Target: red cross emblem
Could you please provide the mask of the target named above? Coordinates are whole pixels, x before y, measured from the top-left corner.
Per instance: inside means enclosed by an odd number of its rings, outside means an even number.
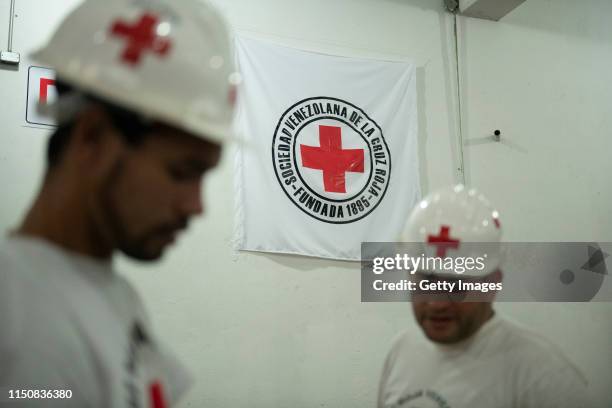
[[[116,36],[125,38],[127,42],[126,46],[122,52],[121,59],[128,64],[134,66],[139,64],[141,59],[142,54],[146,51],[150,51],[160,56],[166,56],[170,49],[172,44],[169,40],[158,36],[155,31],[158,21],[158,17],[151,13],[144,13],[136,23],[130,25],[122,21],[115,21],[112,25],[111,30],[111,34]]]
[[[449,226],[444,225],[440,227],[440,232],[438,236],[428,235],[427,242],[433,245],[437,246],[436,255],[438,257],[446,257],[446,251],[448,248],[457,249],[460,241],[457,239],[451,238],[449,234],[450,228]]]
[[[319,132],[320,147],[300,145],[300,148],[303,166],[309,168],[323,171],[324,190],[327,192],[346,193],[345,180],[345,176],[346,172],[353,172],[364,173],[364,149],[342,149],[341,127],[320,125]]]

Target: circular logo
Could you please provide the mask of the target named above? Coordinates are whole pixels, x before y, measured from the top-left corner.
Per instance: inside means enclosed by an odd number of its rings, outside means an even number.
[[[340,99],[328,97],[316,97],[303,100],[293,105],[283,113],[276,127],[272,144],[272,157],[275,173],[279,183],[290,200],[301,210],[312,217],[323,222],[340,224],[358,221],[371,213],[382,200],[388,188],[391,172],[391,155],[381,130],[377,123],[358,107]]]

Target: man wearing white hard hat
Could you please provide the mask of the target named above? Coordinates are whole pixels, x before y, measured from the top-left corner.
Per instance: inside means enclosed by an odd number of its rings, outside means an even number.
[[[385,361],[379,385],[378,408],[561,408],[590,408],[584,377],[554,344],[536,334],[498,315],[493,308],[494,291],[476,294],[457,292],[431,295],[421,293],[412,296],[412,307],[416,321],[423,333],[405,332],[396,337]],[[494,286],[502,281],[500,241],[502,227],[498,214],[483,195],[460,185],[439,190],[426,197],[413,211],[408,220],[404,241],[424,243],[425,254],[454,259],[474,255],[480,244],[485,248],[488,258],[484,268],[462,273],[461,280]],[[420,270],[414,275],[416,279],[458,281],[457,276],[451,276],[436,270]],[[461,301],[466,299],[477,299],[478,301]]]
[[[190,376],[152,330],[140,299],[130,285],[113,270],[112,259],[117,251],[143,262],[159,259],[192,217],[202,214],[201,180],[204,174],[218,163],[223,140],[228,137],[233,108],[233,91],[238,79],[231,60],[228,33],[221,16],[206,3],[195,0],[168,1],[86,0],[65,18],[47,45],[32,57],[56,70],[59,97],[54,108],[58,124],[48,143],[46,172],[40,191],[21,224],[1,244],[0,255],[0,406],[116,407],[166,408],[174,405],[190,384]]]

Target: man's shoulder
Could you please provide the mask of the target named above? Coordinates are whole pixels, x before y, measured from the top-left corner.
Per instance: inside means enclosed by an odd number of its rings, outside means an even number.
[[[47,304],[53,305],[61,301],[55,296],[51,299],[47,299],[43,294],[47,293],[51,294],[58,286],[53,284],[57,277],[56,271],[67,269],[60,256],[47,249],[40,243],[24,239],[11,239],[3,238],[0,246],[0,292],[5,300],[4,304],[9,303],[12,308],[19,307],[36,307]]]
[[[0,239],[0,277],[10,275],[8,274],[13,274],[18,267],[20,259],[23,259],[23,256],[19,253],[21,248],[19,243],[12,239],[6,236],[2,236]]]
[[[558,344],[545,336],[517,322],[507,319],[502,319],[500,332],[499,334],[503,351],[510,356],[517,368],[524,373],[533,371],[553,373],[564,372],[584,380],[584,376],[580,369],[575,365]]]
[[[12,351],[19,344],[20,332],[20,327],[16,324],[21,320],[19,315],[23,311],[14,304],[20,296],[19,290],[16,286],[15,276],[17,276],[15,272],[17,268],[15,262],[8,251],[6,239],[1,237],[0,242],[0,327],[2,327],[2,334],[0,334],[0,354],[9,355],[7,353]]]
[[[91,271],[83,270],[69,256],[51,245],[32,239],[8,239],[4,238],[0,247],[0,325],[3,329],[0,335],[0,348],[15,347],[19,348],[25,338],[46,338],[48,343],[55,341],[65,343],[69,334],[76,334],[77,321],[86,323],[97,318],[106,309],[92,306],[105,302],[110,303],[122,301],[131,305],[139,302],[139,297],[126,279],[115,274],[109,278],[107,271]],[[82,327],[90,327],[86,324]]]
[[[48,351],[57,349],[56,345],[69,345],[74,348],[74,338],[78,338],[68,310],[68,299],[55,290],[43,268],[36,268],[37,265],[44,264],[44,260],[32,258],[32,254],[22,248],[20,244],[4,239],[0,248],[0,328],[0,354],[4,354],[8,360],[5,364],[16,363],[29,352],[34,356],[47,358]]]
[[[7,276],[12,275],[14,279],[19,279],[24,280],[30,277],[40,269],[46,269],[51,268],[57,263],[60,258],[58,254],[48,245],[37,239],[13,236],[4,236],[0,238],[0,274]],[[39,275],[39,277],[44,279],[46,275]]]
[[[505,355],[504,360],[510,364],[517,389],[516,395],[520,402],[521,406],[590,407],[587,386],[587,381],[583,372],[566,354],[559,345],[552,340],[518,323],[509,320],[504,322],[503,333],[507,340],[503,343]]]
[[[500,339],[503,339],[504,345],[508,351],[520,353],[530,351],[534,353],[550,355],[556,358],[564,358],[564,355],[560,348],[551,340],[545,336],[526,326],[509,318],[500,318],[500,329],[498,335]]]

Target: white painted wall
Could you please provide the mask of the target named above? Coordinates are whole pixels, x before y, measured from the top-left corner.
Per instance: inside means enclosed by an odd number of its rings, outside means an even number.
[[[120,265],[142,293],[159,330],[195,372],[198,382],[183,404],[194,407],[373,407],[377,381],[390,338],[406,327],[414,327],[408,304],[360,304],[359,269],[350,263],[276,255],[234,253],[232,247],[231,151],[227,151],[221,167],[205,181],[207,213],[159,265],[140,265],[121,260]],[[529,0],[499,23],[460,18],[460,61],[464,117],[466,179],[486,192],[501,210],[507,237],[512,240],[612,240],[610,165],[607,154],[612,151],[612,82],[607,79],[612,65],[612,4],[606,0]],[[445,13],[438,0],[216,0],[237,31],[292,46],[347,55],[409,57],[418,65],[419,135],[422,164],[422,185],[424,192],[460,179],[452,17]],[[0,230],[16,225],[40,182],[47,131],[24,126],[28,51],[41,42],[75,0],[17,1],[13,47],[24,57],[19,71],[0,70],[0,184],[5,188],[0,205]],[[612,304],[499,304],[500,312],[526,323],[555,339],[587,374],[600,408],[612,406],[612,346]],[[480,142],[496,128],[516,147]],[[6,24],[0,26],[0,47],[6,43]]]

